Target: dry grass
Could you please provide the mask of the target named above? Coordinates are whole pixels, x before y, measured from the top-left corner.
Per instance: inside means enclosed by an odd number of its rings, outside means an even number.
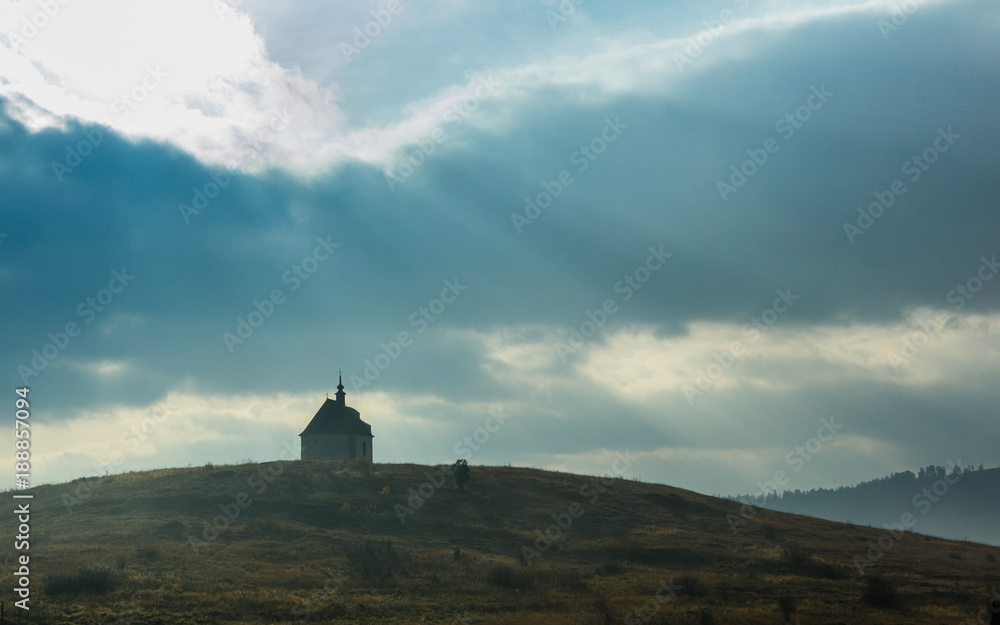
[[[400,524],[394,505],[407,505],[408,489],[419,490],[430,468],[411,465],[356,466],[314,462],[296,462],[154,471],[101,478],[90,499],[68,511],[61,498],[80,483],[37,488],[32,506],[32,619],[33,623],[252,624],[308,621],[312,624],[383,623],[569,624],[574,623],[710,623],[774,624],[791,615],[802,623],[961,623],[974,616],[990,601],[990,587],[1000,587],[1000,571],[993,557],[1000,549],[907,534],[862,575],[852,562],[885,532],[762,510],[734,533],[726,516],[739,513],[739,504],[659,485],[617,479],[602,485],[597,498],[581,496],[581,487],[594,478],[525,469],[472,467],[472,486],[461,492],[450,482],[440,487]],[[539,530],[556,536],[530,565],[525,567],[521,545],[535,548]],[[583,511],[568,528],[551,528],[573,503]],[[206,538],[206,529],[221,518],[215,537],[193,549],[188,537]],[[8,576],[1,594],[9,607],[13,597]],[[0,518],[1,531],[13,536],[12,519]],[[233,502],[242,491],[252,500],[242,509]],[[231,522],[222,514],[238,510]]]

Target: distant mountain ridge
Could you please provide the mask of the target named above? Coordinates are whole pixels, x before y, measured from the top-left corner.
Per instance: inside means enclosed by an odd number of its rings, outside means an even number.
[[[920,469],[916,475],[911,471],[898,472],[886,477],[847,487],[803,491],[797,490],[736,498],[762,508],[811,516],[829,520],[881,527],[902,525],[916,532],[958,540],[969,540],[1000,546],[1000,468],[944,467],[931,465]]]

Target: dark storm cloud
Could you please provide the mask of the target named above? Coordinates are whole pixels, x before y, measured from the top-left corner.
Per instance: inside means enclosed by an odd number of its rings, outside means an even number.
[[[393,191],[377,167],[351,162],[307,183],[288,174],[231,174],[225,188],[187,225],[177,206],[192,203],[219,172],[172,148],[151,142],[131,142],[104,128],[102,143],[59,183],[51,165],[96,128],[77,125],[32,133],[6,115],[0,137],[2,203],[3,325],[11,329],[0,363],[12,375],[70,321],[83,330],[32,383],[58,415],[70,407],[148,401],[177,386],[203,392],[293,392],[328,387],[338,366],[355,376],[404,331],[414,339],[368,389],[430,392],[459,399],[502,399],[512,391],[484,369],[485,347],[450,331],[538,325],[569,329],[616,292],[616,283],[644,263],[651,245],[675,254],[609,322],[608,329],[648,323],[668,337],[698,319],[743,323],[771,304],[775,289],[789,287],[801,297],[782,325],[897,321],[914,307],[944,307],[946,293],[975,273],[982,255],[998,254],[996,209],[1000,195],[996,172],[999,43],[989,18],[997,9],[983,3],[930,4],[886,42],[869,13],[824,20],[782,32],[739,34],[716,44],[726,62],[698,61],[663,93],[645,87],[589,99],[572,87],[522,86],[519,100],[486,102],[478,113],[484,121],[503,110],[504,125],[470,124],[449,130],[452,138]],[[562,391],[555,396],[582,424],[570,437],[556,420],[525,425],[525,441],[558,440],[565,452],[588,445],[686,439],[644,410],[617,407],[613,398]],[[749,412],[821,414],[825,402],[804,391],[746,398]],[[851,244],[843,227],[898,178],[907,192]],[[284,297],[264,324],[230,352],[223,338],[277,288]],[[511,219],[567,169],[574,181],[519,234]],[[724,202],[717,186],[771,138],[780,148]],[[123,269],[136,277],[90,324],[78,309]],[[857,395],[866,415],[899,413],[901,400],[889,385],[874,385]],[[914,182],[902,169],[950,128],[960,137]],[[449,279],[469,287],[420,333],[422,309],[440,297]],[[579,152],[617,119],[625,129],[583,172]],[[832,92],[790,136],[775,122],[807,105],[816,90]],[[317,238],[339,244],[296,289],[295,267],[317,251]],[[944,407],[917,403],[908,417],[925,429]],[[977,313],[997,311],[1000,291],[991,286],[971,303]],[[82,365],[104,361],[130,363],[119,376],[98,376]],[[986,407],[986,396],[951,403],[968,420]],[[919,445],[913,433],[887,430],[869,433]],[[608,413],[617,413],[621,426],[602,424]],[[572,377],[568,368],[549,372],[554,379]]]

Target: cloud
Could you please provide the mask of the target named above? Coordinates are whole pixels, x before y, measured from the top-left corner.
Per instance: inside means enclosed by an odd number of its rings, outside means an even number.
[[[210,164],[238,167],[252,171],[276,166],[314,175],[347,158],[386,163],[442,124],[442,115],[481,80],[480,74],[446,72],[448,82],[432,77],[433,91],[397,104],[404,116],[380,125],[358,124],[348,128],[336,75],[320,80],[274,63],[251,15],[238,5],[189,0],[140,8],[119,0],[101,0],[84,6],[56,4],[51,18],[39,7],[9,1],[1,4],[0,21],[11,34],[0,50],[6,80],[0,91],[11,103],[10,113],[34,130],[61,125],[68,115],[89,123],[102,123],[127,136],[168,142]],[[625,95],[680,95],[692,74],[703,73],[759,55],[768,48],[759,35],[804,29],[814,24],[861,16],[868,20],[889,10],[893,3],[874,1],[862,3],[835,3],[822,6],[774,3],[760,16],[753,16],[743,2],[717,11],[705,11],[695,30],[662,39],[633,29],[592,40],[587,52],[544,58],[511,58],[490,74],[506,87],[501,98],[522,101],[536,90],[558,88],[592,104]],[[341,45],[357,46],[357,33],[374,24],[365,41],[404,36],[411,20],[442,30],[440,11],[471,13],[471,7],[449,3],[419,11],[401,2],[396,13],[379,6],[362,14],[332,10],[322,15],[342,33]],[[402,78],[393,68],[379,68],[389,82]],[[569,17],[578,22],[587,12],[581,7]],[[477,12],[475,19],[497,18],[493,12]],[[488,118],[478,115],[472,122],[487,126]],[[384,25],[375,14],[381,11],[390,17]],[[260,6],[265,22],[271,14]]]
[[[787,3],[753,4],[681,72],[674,59],[724,6],[640,4],[627,10],[581,5],[578,20],[551,30],[541,4],[487,7],[473,3],[409,5],[359,57],[335,67],[327,56],[376,10],[244,7],[220,17],[207,5],[182,2],[163,15],[163,32],[122,56],[140,32],[95,22],[103,12],[70,4],[19,51],[4,40],[0,125],[1,286],[9,293],[0,322],[16,329],[0,352],[0,365],[15,379],[44,363],[28,380],[53,437],[52,476],[71,477],[96,452],[83,435],[85,424],[148,411],[166,396],[186,397],[184,435],[201,442],[177,457],[174,441],[141,448],[148,464],[239,460],[246,445],[303,427],[339,369],[368,383],[348,389],[375,427],[381,459],[446,462],[453,442],[476,429],[494,404],[516,416],[477,458],[484,462],[593,467],[628,448],[649,463],[635,473],[707,491],[730,492],[734,472],[762,480],[823,416],[841,415],[852,424],[842,440],[801,484],[829,485],[932,461],[940,451],[989,460],[988,425],[997,360],[994,333],[1000,290],[985,281],[959,310],[952,299],[995,253],[997,124],[982,102],[996,101],[994,8],[950,2],[926,3],[886,42],[876,22],[890,13],[885,3],[811,5]],[[99,125],[123,90],[138,85],[158,62],[168,75],[128,117]],[[942,309],[954,319],[896,371],[887,355]],[[737,339],[747,351],[692,405],[683,392]],[[618,310],[564,360],[557,349],[610,299]],[[844,232],[897,180],[907,189],[852,239]],[[742,328],[775,307],[776,288],[800,297],[752,342]],[[640,287],[619,287],[645,264],[651,246],[674,254]],[[960,137],[914,179],[913,166],[949,127]],[[754,171],[724,200],[717,189],[736,167]],[[253,139],[261,149],[238,170],[219,171]],[[441,36],[467,17],[479,30],[452,40]],[[468,285],[459,298],[444,305],[445,280]],[[530,201],[541,207],[519,234],[512,216],[525,215]],[[87,32],[101,35],[103,45],[74,54]],[[778,147],[761,164],[746,166],[771,138]],[[134,10],[106,0],[95,7],[124,17]],[[321,51],[316,38],[333,22],[340,26]],[[185,27],[192,32],[188,48],[170,42]],[[833,94],[820,108],[807,104],[823,88]],[[254,401],[275,417],[254,422]],[[609,122],[622,128],[613,143],[604,139]],[[501,33],[523,34],[502,51]],[[135,276],[120,291],[113,272]],[[495,92],[476,91],[483,80],[498,82]],[[365,377],[375,359],[390,364]]]
[[[581,355],[580,372],[593,382],[617,394],[623,402],[638,402],[651,406],[681,395],[695,403],[704,394],[726,389],[756,388],[773,393],[820,386],[844,387],[857,380],[893,386],[920,388],[937,387],[974,389],[982,382],[983,364],[999,361],[997,335],[989,330],[1000,322],[998,314],[957,316],[946,311],[924,310],[914,311],[906,320],[889,324],[852,324],[844,326],[768,326],[755,318],[756,325],[695,322],[685,334],[660,338],[653,328],[632,327],[621,331]],[[979,355],[974,362],[966,358],[973,351]],[[554,354],[551,343],[547,351]]]
[[[47,15],[39,5],[4,1],[0,21],[10,35],[0,48],[0,59],[6,79],[0,94],[10,102],[9,112],[33,130],[61,125],[70,117],[89,123],[101,123],[130,138],[147,138],[176,145],[207,163],[240,166],[254,171],[278,163],[303,166],[314,162],[303,157],[321,151],[329,161],[335,156],[329,146],[342,132],[343,117],[338,110],[334,93],[269,60],[264,40],[256,32],[249,16],[224,4],[188,0],[139,6],[119,0],[100,0],[88,3],[51,3],[59,10],[44,22],[36,17]]]

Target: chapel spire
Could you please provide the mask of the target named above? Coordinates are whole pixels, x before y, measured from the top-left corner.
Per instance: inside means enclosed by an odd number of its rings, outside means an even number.
[[[343,406],[345,405],[345,398],[346,394],[344,391],[344,387],[342,383],[342,371],[339,371],[339,377],[337,390],[336,397],[337,404]]]

